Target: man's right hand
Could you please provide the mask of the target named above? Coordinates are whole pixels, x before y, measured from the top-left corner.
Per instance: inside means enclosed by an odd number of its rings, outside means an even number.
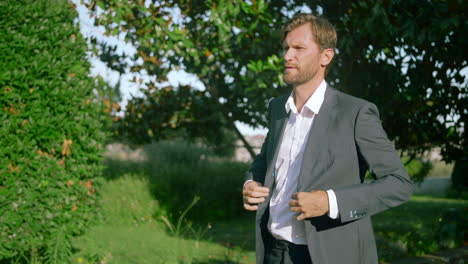
[[[245,209],[250,211],[254,211],[258,209],[258,204],[264,202],[266,197],[269,195],[269,188],[265,187],[262,187],[260,183],[253,181],[249,181],[251,182],[246,183],[243,189],[243,197],[244,207]]]

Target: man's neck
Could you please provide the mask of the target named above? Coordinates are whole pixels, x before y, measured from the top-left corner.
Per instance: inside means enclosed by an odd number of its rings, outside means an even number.
[[[308,82],[294,87],[294,101],[298,112],[302,112],[301,111],[304,105],[307,101],[314,93],[318,88],[323,80],[323,78],[317,78],[316,80],[312,80]]]

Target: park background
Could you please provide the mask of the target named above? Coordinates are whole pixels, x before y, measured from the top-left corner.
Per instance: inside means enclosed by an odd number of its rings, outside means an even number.
[[[0,263],[254,263],[253,214],[242,210],[241,191],[244,174],[262,139],[262,135],[247,137],[242,126],[265,129],[267,100],[289,90],[282,82],[280,27],[296,12],[307,11],[325,15],[336,26],[339,38],[337,52],[327,82],[338,89],[374,102],[379,108],[384,127],[397,148],[413,180],[421,185],[408,203],[372,217],[376,234],[381,263],[390,263],[409,256],[421,256],[462,247],[467,243],[467,165],[468,153],[466,125],[468,118],[467,62],[466,58],[467,2],[462,0],[432,1],[221,1],[129,1],[1,0],[0,5],[0,228]],[[90,23],[98,29],[97,34],[85,34],[82,23]],[[88,20],[78,19],[79,8],[86,9]],[[128,94],[129,81],[139,92]],[[106,67],[104,77],[96,67]]]

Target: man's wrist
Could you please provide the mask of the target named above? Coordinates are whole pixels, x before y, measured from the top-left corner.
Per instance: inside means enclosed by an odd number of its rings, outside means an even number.
[[[330,209],[330,205],[328,193],[327,191],[322,191],[323,194],[324,192],[324,197],[325,195],[327,201],[326,202],[326,213],[328,213]]]

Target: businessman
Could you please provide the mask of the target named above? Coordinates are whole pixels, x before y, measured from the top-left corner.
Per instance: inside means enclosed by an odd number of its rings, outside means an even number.
[[[291,19],[284,27],[283,34],[284,81],[293,88],[292,93],[270,100],[268,114],[269,120],[267,136],[260,152],[247,173],[243,189],[244,209],[256,212],[256,245],[257,263],[279,263],[354,264],[379,263],[370,216],[408,200],[412,193],[413,186],[395,148],[383,130],[376,105],[340,92],[328,86],[324,79],[327,68],[335,54],[337,35],[335,29],[326,19],[309,14],[299,14]],[[364,182],[364,174],[369,170],[375,178],[372,182]]]

